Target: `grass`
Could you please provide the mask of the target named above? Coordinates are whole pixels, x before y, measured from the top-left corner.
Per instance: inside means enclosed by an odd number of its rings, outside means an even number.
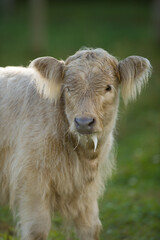
[[[159,64],[160,60],[159,51],[159,47],[154,44],[154,33],[152,28],[151,13],[151,7],[147,4],[126,3],[104,4],[95,3],[81,3],[74,4],[58,4],[50,5],[48,12],[48,23],[47,27],[48,35],[48,43],[46,49],[42,54],[65,58],[71,54],[82,46],[103,47],[113,54],[122,58],[131,55],[141,55],[150,59],[153,66],[153,76],[149,84],[135,103],[130,104],[126,107],[121,103],[118,123],[116,137],[118,145],[117,170],[112,179],[107,185],[105,193],[99,204],[100,208],[100,216],[103,226],[103,230],[101,234],[101,239],[120,240],[160,240],[160,190],[159,186],[160,182],[160,111],[159,107],[160,101],[160,86],[159,77],[160,73]],[[0,25],[0,32],[4,34],[1,39],[0,48],[0,65],[26,65],[33,56],[30,50],[30,35],[27,6],[21,5],[16,8],[16,14],[9,19],[5,21],[1,18]],[[15,240],[14,226],[10,212],[7,207],[0,207],[0,240]],[[65,234],[62,229],[61,217],[57,214],[53,221],[53,226],[50,233],[49,239],[61,240],[65,239]],[[73,233],[71,240],[76,239]]]

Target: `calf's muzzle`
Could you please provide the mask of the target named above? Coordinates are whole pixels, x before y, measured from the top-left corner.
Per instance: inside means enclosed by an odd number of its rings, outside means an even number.
[[[75,125],[75,126],[78,132],[82,134],[89,134],[93,133],[93,128],[95,124],[95,119],[93,118],[85,118],[87,117],[81,118],[77,117],[74,119]]]

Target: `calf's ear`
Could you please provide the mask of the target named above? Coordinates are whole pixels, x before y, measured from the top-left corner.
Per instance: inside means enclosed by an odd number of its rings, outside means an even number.
[[[125,104],[126,104],[131,100],[135,100],[137,96],[137,94],[140,94],[142,87],[146,84],[151,73],[151,65],[148,59],[142,57],[136,56],[131,56],[119,62],[118,67],[118,72],[119,78],[121,85],[121,93]]]
[[[61,92],[61,88],[63,80],[64,63],[63,61],[59,61],[56,59],[52,57],[41,57],[32,61],[29,66],[35,69],[37,74],[35,81],[36,81],[36,86],[39,93],[45,98],[47,98],[52,101],[54,100],[56,102],[60,96]]]

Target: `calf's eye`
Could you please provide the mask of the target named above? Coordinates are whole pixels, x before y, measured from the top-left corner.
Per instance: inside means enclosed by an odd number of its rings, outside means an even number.
[[[110,90],[112,89],[110,85],[107,85],[106,90],[106,92],[112,91]]]
[[[69,87],[66,87],[66,91],[69,92],[70,92],[70,91]]]
[[[72,96],[71,95],[69,87],[66,87],[66,91],[68,96]]]

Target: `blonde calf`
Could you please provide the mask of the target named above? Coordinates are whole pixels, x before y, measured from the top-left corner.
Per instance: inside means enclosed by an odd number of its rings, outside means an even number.
[[[84,49],[77,52],[65,61],[60,61],[51,57],[44,57],[36,59],[27,68],[19,67],[12,67],[0,68],[0,195],[3,202],[9,201],[11,209],[17,214],[21,238],[25,240],[47,239],[51,224],[51,215],[58,210],[67,220],[74,223],[80,240],[98,240],[101,224],[98,215],[98,205],[97,200],[104,190],[104,181],[111,176],[114,162],[110,155],[113,142],[113,134],[117,116],[120,88],[125,103],[136,98],[144,84],[147,82],[151,67],[149,61],[143,57],[131,56],[119,62],[104,49]]]

